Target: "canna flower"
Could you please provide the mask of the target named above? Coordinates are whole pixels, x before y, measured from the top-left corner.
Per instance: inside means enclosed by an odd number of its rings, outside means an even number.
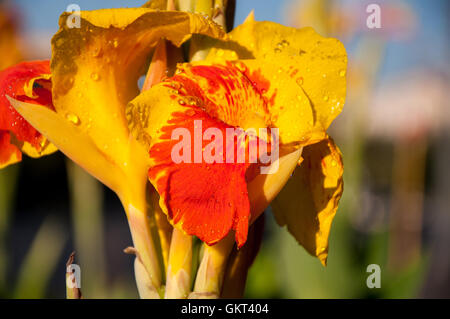
[[[163,284],[152,228],[156,222],[167,275],[166,296],[186,296],[190,276],[192,251],[191,236],[196,236],[207,244],[197,275],[194,292],[220,294],[227,258],[234,244],[244,249],[250,228],[270,203],[279,225],[285,225],[305,249],[326,265],[329,232],[343,188],[342,177],[343,169],[340,151],[325,131],[342,109],[345,97],[345,76],[347,59],[344,47],[338,40],[321,37],[310,28],[296,29],[269,22],[256,22],[251,14],[244,24],[227,34],[211,20],[196,14],[139,8],[135,9],[115,9],[81,12],[81,28],[69,28],[66,24],[69,14],[61,15],[59,31],[52,40],[51,74],[44,72],[46,81],[51,81],[52,104],[40,105],[21,99],[0,87],[7,100],[0,101],[10,114],[14,109],[61,151],[117,193],[126,211],[139,263],[135,264],[136,276],[147,275],[156,295]],[[258,148],[258,155],[272,154],[279,143],[279,158],[271,165],[278,168],[274,174],[260,174],[261,163],[226,161],[225,153],[214,153],[214,162],[174,162],[172,154],[177,142],[172,136],[180,129],[204,136],[208,129],[217,129],[225,137],[227,129],[247,129],[279,131],[277,139],[260,134],[256,137],[265,150]],[[140,92],[136,83],[148,67],[149,56],[154,52],[152,65],[157,67],[163,39],[178,47],[194,35],[199,48],[211,49],[194,62],[177,64],[175,74],[147,78],[144,91]],[[224,148],[243,149],[246,155],[250,152],[250,141],[244,136],[244,140],[234,139]],[[42,85],[32,85],[32,79],[18,75],[21,83],[26,83],[28,99],[37,96],[29,88],[40,89]],[[203,141],[199,148],[195,146],[188,155],[194,157],[208,149],[208,141]],[[171,228],[161,216],[166,218],[174,228],[170,248],[166,244]],[[146,211],[150,203],[154,215]],[[149,197],[147,191],[148,180],[151,184]],[[214,278],[205,283],[202,278]]]
[[[178,65],[176,74],[142,93],[127,105],[128,122],[136,136],[145,135],[150,137],[149,153],[150,159],[149,180],[160,195],[160,206],[173,225],[211,245],[218,243],[234,229],[237,247],[244,246],[249,225],[261,214],[271,201],[278,224],[285,225],[308,252],[318,257],[325,265],[328,251],[328,236],[343,188],[341,152],[326,133],[327,128],[343,107],[345,95],[345,74],[347,58],[344,47],[338,40],[323,38],[309,28],[297,30],[269,22],[256,22],[251,14],[246,22],[229,33],[226,39],[217,40],[204,61]],[[252,169],[249,163],[228,164],[224,161],[211,163],[174,163],[171,153],[176,142],[172,139],[176,128],[184,127],[194,133],[196,121],[202,121],[202,134],[210,127],[219,128],[225,137],[227,128],[279,128],[280,149],[279,170],[273,175],[249,174]]]

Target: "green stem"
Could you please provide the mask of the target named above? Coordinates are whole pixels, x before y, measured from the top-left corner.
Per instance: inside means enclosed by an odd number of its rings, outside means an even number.
[[[80,167],[67,159],[67,167],[69,179],[69,189],[71,196],[72,220],[74,235],[75,246],[77,253],[78,259],[83,267],[84,288],[83,291],[93,298],[100,297],[105,297],[106,290],[105,285],[106,278],[105,273],[105,248],[104,241],[102,208],[103,192],[101,184],[84,170]]]

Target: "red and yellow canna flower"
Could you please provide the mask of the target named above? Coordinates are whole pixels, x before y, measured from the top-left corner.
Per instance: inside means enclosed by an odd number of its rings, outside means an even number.
[[[228,34],[227,38],[216,42],[204,61],[179,65],[176,74],[142,93],[127,105],[128,121],[137,135],[148,135],[150,142],[150,161],[149,180],[161,196],[160,205],[174,225],[210,244],[214,244],[225,237],[232,228],[236,233],[236,241],[239,247],[245,243],[249,223],[257,217],[275,197],[289,179],[288,183],[273,205],[277,220],[288,227],[309,252],[326,262],[328,233],[342,190],[342,164],[340,152],[326,133],[326,129],[341,110],[344,103],[346,58],[345,50],[338,40],[322,38],[311,29],[298,30],[267,22],[255,22],[251,15],[245,23]],[[201,121],[203,133],[210,127],[221,128],[224,137],[226,128],[278,128],[280,143],[280,170],[274,175],[249,175],[251,164],[208,163],[174,163],[171,154],[174,144],[173,131],[181,126],[194,132],[194,121]],[[297,172],[293,169],[303,161]],[[274,35],[267,38],[264,34]]]
[[[14,114],[15,109],[39,132],[60,150],[117,193],[125,207],[139,261],[136,266],[136,275],[144,273],[149,279],[145,284],[160,292],[163,282],[159,259],[166,268],[166,297],[184,296],[192,290],[187,285],[191,274],[191,236],[196,236],[206,244],[193,292],[219,295],[228,257],[234,243],[245,252],[249,228],[270,203],[278,223],[287,227],[305,249],[325,264],[328,250],[328,236],[343,188],[341,153],[325,131],[342,109],[345,97],[346,52],[339,40],[321,37],[310,28],[296,29],[269,22],[256,22],[251,14],[244,24],[227,34],[211,20],[193,13],[137,8],[81,12],[81,28],[70,28],[65,24],[69,14],[62,14],[59,31],[52,40],[51,71],[36,68],[46,63],[40,62],[20,65],[4,72],[7,80],[0,81],[2,114]],[[260,174],[263,164],[249,161],[250,139],[246,135],[222,142],[223,151],[216,151],[210,142],[226,136],[228,129],[279,131],[276,143],[272,136],[257,133],[258,157],[279,152],[279,158],[269,164],[277,167],[273,174]],[[167,65],[171,54],[193,35],[203,54],[190,63],[178,63],[175,72]],[[193,146],[188,153],[176,151],[183,157],[200,160],[175,162],[172,155],[180,140],[173,138],[181,128],[190,134],[185,141]],[[138,80],[146,71],[153,51],[151,70],[162,70],[168,73],[151,72],[141,93],[138,88]],[[10,126],[1,126],[7,133],[34,146],[41,144],[24,137]],[[247,157],[242,161],[236,161],[236,153],[227,161],[228,149],[243,150]],[[41,90],[48,90],[51,81],[51,99],[44,99]],[[11,92],[4,88],[13,81],[18,83]],[[18,72],[25,67],[35,71],[23,75]],[[200,145],[196,144],[195,135],[203,137]],[[204,160],[205,153],[213,157],[213,161]],[[162,258],[155,248],[160,243]],[[151,184],[149,197],[147,193],[148,180]],[[148,203],[152,208],[152,214],[147,211]],[[2,147],[0,157],[7,149]]]

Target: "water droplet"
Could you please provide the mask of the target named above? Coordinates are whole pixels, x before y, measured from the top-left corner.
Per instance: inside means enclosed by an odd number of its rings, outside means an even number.
[[[66,116],[66,119],[75,125],[79,125],[80,124],[80,120],[78,116],[72,113],[68,113]]]
[[[296,83],[300,86],[303,85],[303,77],[300,77],[296,79]]]
[[[243,73],[247,72],[247,68],[245,64],[241,63],[237,63],[236,66],[239,70],[242,74]]]
[[[178,100],[178,103],[181,105],[186,105],[186,103],[183,99],[179,99],[181,100]]]
[[[102,48],[99,44],[99,46],[97,46],[93,49],[92,54],[93,57],[100,57],[102,54]]]
[[[281,52],[281,49],[280,48],[276,48],[275,47],[274,52],[277,53]]]
[[[329,98],[326,94],[323,98],[323,99],[325,102],[328,101]]]
[[[188,102],[187,104],[191,106],[196,106],[198,105],[198,101],[196,100],[199,100],[195,97],[189,97],[187,98]]]
[[[173,89],[177,91],[178,94],[178,90],[182,88],[180,87],[182,87],[180,83],[176,82],[172,82],[170,85]]]
[[[237,59],[237,55],[236,52],[232,51],[231,54],[231,58],[233,59]]]
[[[339,76],[344,77],[346,75],[346,71],[344,70],[342,70],[339,72]]]
[[[91,77],[92,80],[97,81],[98,81],[100,77],[99,77],[98,73],[94,73],[96,72],[92,73],[90,77]]]
[[[216,54],[218,57],[222,57],[224,54],[224,50],[220,49],[219,49]]]
[[[306,53],[306,51],[305,51],[301,49],[300,48],[299,54],[300,56]]]
[[[336,160],[332,160],[331,165],[334,167],[338,166],[337,165],[337,161]]]
[[[114,38],[113,43],[114,48],[117,48],[119,46],[119,42],[116,38],[115,40]]]
[[[42,139],[39,144],[42,149],[47,143],[47,140],[46,139],[42,137]]]

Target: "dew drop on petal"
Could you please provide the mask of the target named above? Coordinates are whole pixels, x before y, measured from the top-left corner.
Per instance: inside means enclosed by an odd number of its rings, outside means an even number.
[[[42,137],[42,139],[39,144],[40,147],[42,148],[47,144],[47,140],[46,139]]]
[[[101,46],[96,46],[93,50],[92,52],[92,56],[95,57],[100,57],[102,54],[102,48]]]
[[[71,122],[71,123],[75,125],[79,125],[80,124],[80,120],[78,116],[72,113],[68,113],[67,115],[66,113],[66,119]]]
[[[100,79],[100,75],[99,77],[98,73],[94,73],[96,72],[92,73],[90,77],[91,77],[92,80],[97,81]]]
[[[247,68],[245,64],[243,63],[237,63],[236,66],[239,70],[241,73],[245,73],[247,72]]]
[[[342,70],[339,72],[339,76],[344,77],[346,75],[346,71],[344,70]]]

